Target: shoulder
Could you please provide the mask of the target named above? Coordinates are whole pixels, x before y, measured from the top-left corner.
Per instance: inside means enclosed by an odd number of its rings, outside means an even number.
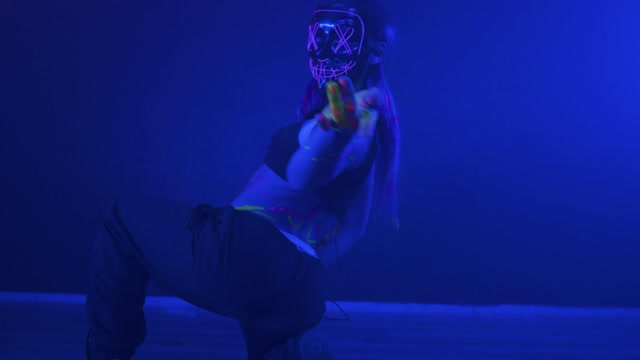
[[[317,125],[317,123],[314,119],[310,119],[299,123],[298,138],[298,142],[300,146],[303,146],[303,144],[306,144],[313,130]]]

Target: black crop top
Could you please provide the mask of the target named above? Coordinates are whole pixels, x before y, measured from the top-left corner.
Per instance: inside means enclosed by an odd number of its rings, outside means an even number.
[[[356,186],[366,179],[375,161],[378,149],[377,133],[380,130],[376,129],[376,133],[367,153],[365,158],[357,168],[343,172],[334,179],[315,190],[322,198],[326,200],[331,211],[338,216],[342,216],[343,207],[337,204],[351,197]],[[279,176],[286,181],[287,180],[286,169],[289,161],[294,154],[300,147],[298,138],[303,122],[298,122],[281,128],[272,136],[270,145],[264,159],[264,163]]]

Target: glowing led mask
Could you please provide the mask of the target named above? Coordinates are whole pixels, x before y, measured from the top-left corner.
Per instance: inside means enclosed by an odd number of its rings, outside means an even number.
[[[352,70],[360,65],[366,65],[366,59],[362,59],[365,29],[362,19],[354,12],[342,10],[319,10],[314,13],[309,29],[309,34],[307,47],[310,58],[310,67],[312,75],[321,87],[328,81],[333,80],[342,75],[348,75]]]

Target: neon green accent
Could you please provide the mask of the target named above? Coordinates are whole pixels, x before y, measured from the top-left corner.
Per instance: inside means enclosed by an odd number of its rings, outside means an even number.
[[[306,242],[309,243],[315,243],[316,241],[311,239],[312,235],[312,226],[309,226],[309,229],[308,229]]]
[[[303,224],[304,223],[303,221],[299,223],[296,225],[293,220],[291,216],[288,216],[288,220],[293,230],[293,231],[297,231]]]
[[[237,211],[248,211],[254,213],[267,219],[273,222],[277,221],[275,218],[267,214],[264,207],[262,206],[243,205],[234,207]],[[290,214],[287,218],[289,223],[291,227],[294,232],[298,231],[298,230],[305,225],[305,221],[303,220],[296,224]],[[313,245],[318,244],[317,240],[312,239],[313,226],[309,226],[305,242],[308,244]],[[337,230],[337,227],[334,231],[334,234]],[[329,238],[328,236],[324,238]],[[319,244],[322,245],[322,242]]]
[[[244,206],[240,206],[234,207],[236,210],[241,211],[248,211],[263,217],[273,222],[276,220],[265,212],[264,207],[260,206],[256,206],[246,205]]]
[[[262,206],[256,206],[246,205],[244,206],[239,206],[235,207],[236,210],[245,211],[253,211],[257,210],[264,211],[264,207]]]

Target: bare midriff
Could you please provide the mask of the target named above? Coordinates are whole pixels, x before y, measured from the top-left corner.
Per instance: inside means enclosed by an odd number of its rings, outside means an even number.
[[[265,165],[262,165],[252,176],[244,190],[233,200],[231,205],[238,210],[251,212],[263,217],[268,220],[281,231],[284,236],[297,246],[301,250],[306,252],[313,256],[317,257],[316,251],[329,242],[337,235],[339,220],[331,213],[318,195],[311,191],[299,190],[292,189],[286,182]]]

